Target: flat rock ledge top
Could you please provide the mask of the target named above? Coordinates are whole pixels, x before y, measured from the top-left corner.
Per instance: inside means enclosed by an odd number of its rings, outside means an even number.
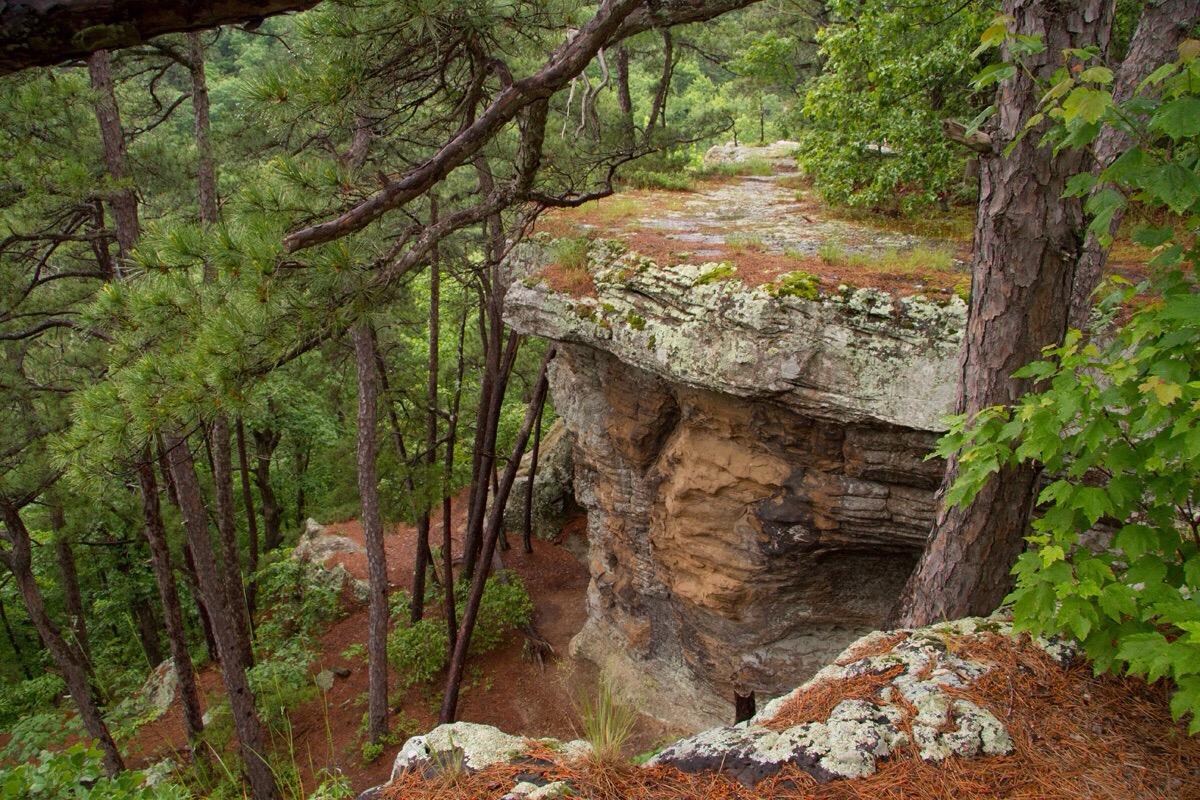
[[[1007,755],[1013,751],[1013,742],[1001,721],[988,710],[962,697],[961,691],[998,666],[982,657],[971,656],[972,643],[984,644],[989,636],[1015,637],[1010,618],[1001,613],[985,618],[968,618],[922,628],[870,633],[849,646],[835,661],[792,692],[768,703],[751,721],[715,728],[675,742],[646,762],[691,773],[722,772],[750,787],[790,766],[803,770],[822,782],[871,776],[880,762],[902,749],[914,748],[925,761],[939,762],[951,756],[978,757]],[[473,773],[496,764],[530,764],[503,799],[560,797],[576,788],[539,778],[537,759],[528,756],[532,741],[507,734],[491,726],[459,722],[407,740],[395,761],[391,781],[413,770],[432,778],[448,760]],[[800,706],[814,693],[833,690],[835,703],[825,719],[790,723]],[[1035,638],[1030,641],[1065,667],[1079,655],[1076,645],[1061,640]],[[587,758],[591,750],[585,741],[536,740],[570,760]],[[874,686],[868,698],[835,699],[864,679]],[[381,796],[379,787],[361,795],[362,800]]]
[[[958,296],[942,304],[920,296],[897,298],[877,288],[845,288],[837,293],[819,296],[815,289],[789,284],[786,275],[774,285],[751,287],[738,280],[732,263],[716,262],[663,266],[627,249],[622,241],[602,239],[591,242],[587,264],[597,295],[578,297],[551,289],[541,276],[553,259],[553,246],[548,238],[536,238],[515,248],[509,259],[510,287],[506,303],[506,321],[517,331],[556,340],[585,344],[609,352],[623,362],[676,382],[737,396],[777,402],[802,414],[844,422],[880,422],[931,431],[944,431],[943,417],[953,408],[956,358],[965,322],[966,306]]]

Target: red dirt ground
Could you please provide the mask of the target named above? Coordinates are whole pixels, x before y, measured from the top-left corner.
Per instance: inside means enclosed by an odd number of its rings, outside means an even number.
[[[509,536],[514,546],[501,554],[505,565],[521,576],[535,605],[534,625],[555,650],[556,657],[543,668],[523,657],[523,636],[513,635],[508,643],[470,665],[459,708],[459,719],[495,725],[511,733],[537,737],[576,738],[579,730],[577,699],[595,690],[595,669],[567,658],[568,642],[586,620],[585,599],[588,576],[585,567],[561,545],[535,540],[533,554],[523,553],[518,537]],[[346,660],[341,654],[353,644],[366,644],[367,607],[353,604],[348,615],[331,625],[320,639],[320,655],[310,670],[349,668],[350,676],[336,681],[327,695],[328,711],[320,697],[295,707],[290,713],[296,758],[306,790],[315,786],[314,774],[323,768],[337,768],[347,775],[357,792],[386,781],[399,744],[387,747],[382,756],[369,765],[361,762],[359,730],[367,687],[366,659]],[[143,766],[183,748],[186,743],[180,708],[174,705],[164,716],[142,727],[133,741],[122,743],[133,766]],[[442,682],[440,676],[429,686],[410,688],[399,709],[393,709],[392,728],[400,741],[435,726]],[[412,527],[397,525],[384,537],[391,587],[411,589],[415,536]],[[668,732],[651,720],[643,720],[632,747],[646,749],[664,738]],[[224,691],[215,664],[202,669],[199,681],[204,695],[217,698]],[[366,579],[366,560],[364,554],[338,554],[326,564],[342,563],[356,577]],[[327,525],[327,531],[363,541],[361,526],[354,520]],[[455,529],[462,528],[464,504],[461,496],[455,500]],[[431,541],[436,545],[442,537],[440,520],[432,526]],[[568,532],[582,524],[578,520],[568,524]]]

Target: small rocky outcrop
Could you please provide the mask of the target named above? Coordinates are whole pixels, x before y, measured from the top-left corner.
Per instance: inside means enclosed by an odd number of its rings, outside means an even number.
[[[369,586],[366,581],[353,577],[341,563],[329,566],[325,563],[334,555],[365,553],[365,548],[349,537],[328,533],[326,528],[310,517],[306,523],[306,529],[299,542],[292,552],[292,558],[312,565],[318,571],[314,572],[314,580],[327,581],[341,592],[350,596],[356,602],[365,604],[369,595]]]
[[[997,666],[985,657],[971,655],[972,644],[982,643],[985,636],[1013,636],[1012,625],[1003,615],[989,618],[969,618],[910,631],[874,632],[854,643],[836,660],[796,690],[771,702],[748,723],[712,729],[677,742],[655,756],[650,763],[673,766],[685,772],[722,771],[750,786],[791,764],[821,780],[865,777],[875,773],[878,761],[915,745],[919,758],[937,763],[952,755],[964,757],[1007,755],[1014,745],[1002,722],[988,710],[957,694]],[[1075,647],[1058,641],[1034,640],[1031,646],[1041,648],[1065,665],[1075,656]],[[833,695],[833,708],[824,719],[801,721],[797,718],[811,715],[812,699],[821,692]]]
[[[763,160],[794,163],[795,153],[800,149],[800,143],[792,141],[780,140],[767,145],[755,146],[728,142],[721,145],[714,145],[705,153],[704,160],[705,164],[739,164],[756,160]]]
[[[572,438],[561,420],[556,420],[540,441],[537,475],[534,479],[531,523],[533,536],[546,540],[555,538],[561,531],[565,522],[580,511],[574,497],[573,484],[574,467]],[[525,508],[532,457],[530,452],[525,455],[511,491],[504,515],[505,528],[511,533],[519,533],[524,530]]]
[[[646,766],[720,775],[750,787],[789,768],[806,772],[821,782],[874,775],[882,759],[917,758],[936,764],[950,757],[983,758],[1014,753],[1014,742],[1004,723],[986,707],[970,699],[984,677],[1012,667],[1001,654],[1035,653],[1051,670],[1070,667],[1078,653],[1077,645],[1057,640],[1031,639],[1016,635],[1006,614],[984,618],[969,618],[922,628],[870,633],[858,640],[803,685],[769,703],[749,722],[710,729],[673,743],[648,760]],[[434,779],[448,762],[473,773],[501,764],[519,769],[495,771],[496,795],[508,800],[523,797],[592,796],[586,783],[571,786],[555,762],[577,762],[590,753],[585,742],[538,741],[561,754],[548,761],[545,749],[530,757],[535,743],[482,724],[454,723],[408,740],[395,761],[391,782],[413,772]]]
[[[695,731],[731,718],[734,690],[778,695],[811,676],[851,641],[883,624],[924,543],[943,466],[926,459],[943,427],[940,419],[952,408],[965,306],[956,296],[945,303],[893,296],[868,286],[823,296],[779,286],[748,287],[720,262],[661,266],[610,241],[596,241],[588,255],[596,296],[576,297],[552,290],[539,277],[550,256],[534,244],[514,253],[506,316],[513,329],[559,343],[549,377],[555,408],[574,441],[574,493],[588,514],[589,620],[572,644],[572,653],[595,661],[631,692],[644,712]]]

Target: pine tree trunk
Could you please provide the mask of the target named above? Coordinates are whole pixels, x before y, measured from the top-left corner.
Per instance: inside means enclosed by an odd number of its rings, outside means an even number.
[[[196,575],[195,563],[189,543],[185,540],[183,547],[184,563],[184,572],[188,580],[189,587],[196,604],[197,611],[206,645],[206,651],[210,661],[219,662],[220,657],[212,627],[211,617],[205,605]]]
[[[238,417],[236,425],[236,435],[239,463],[239,469],[242,497],[247,520],[248,536],[248,573],[250,577],[247,589],[247,607],[249,618],[253,622],[256,610],[257,588],[256,576],[259,560],[259,535],[255,508],[251,488],[244,425],[242,418]]]
[[[279,433],[272,429],[251,431],[255,444],[255,483],[258,490],[262,508],[264,528],[263,551],[269,552],[277,548],[282,542],[282,513],[271,483],[271,460],[280,439]]]
[[[89,73],[92,87],[96,94],[94,110],[99,125],[107,170],[113,184],[124,184],[128,178],[126,170],[126,147],[112,80],[110,58],[108,50],[96,50],[88,59]],[[136,194],[130,186],[116,185],[108,190],[106,197],[113,216],[120,257],[116,272],[118,278],[123,277],[140,232]]]
[[[386,647],[388,623],[388,596],[389,592],[378,489],[376,436],[379,382],[376,366],[374,340],[368,323],[364,321],[356,325],[353,332],[358,380],[357,449],[357,471],[362,513],[361,518],[367,551],[369,591],[368,624],[368,740],[377,743],[388,731],[387,703],[388,685]]]
[[[82,655],[64,639],[59,629],[46,612],[43,598],[32,571],[30,536],[17,508],[7,501],[1,501],[0,510],[10,547],[7,553],[0,554],[13,574],[24,601],[27,613],[47,650],[61,673],[78,710],[80,718],[87,733],[97,741],[101,750],[105,769],[109,776],[113,776],[125,769],[121,755],[101,715]]]
[[[177,676],[186,732],[194,758],[200,757],[199,738],[204,728],[193,664],[188,647],[182,612],[171,561],[151,458],[151,451],[147,447],[137,468],[144,522],[144,532],[150,550],[152,567],[160,599],[164,612],[164,621],[174,669]]]
[[[51,500],[50,511],[51,526],[55,533],[54,542],[57,563],[62,581],[66,608],[70,619],[71,628],[74,640],[90,673],[92,669],[92,656],[74,554],[65,527],[65,521],[61,504]]]
[[[521,455],[527,446],[533,425],[548,391],[548,367],[556,352],[552,345],[547,351],[534,392],[521,429],[514,444],[512,457],[506,467],[488,517],[481,552],[481,562],[474,575],[450,663],[439,720],[440,725],[452,722],[456,719],[458,697],[467,654],[485,586],[503,522],[504,508],[518,469]]]
[[[175,434],[166,435],[167,453],[178,492],[187,535],[195,564],[198,585],[206,606],[212,613],[211,621],[222,665],[222,676],[230,706],[244,769],[254,800],[276,800],[280,796],[271,767],[265,759],[267,742],[255,706],[255,700],[246,677],[247,664],[243,662],[243,648],[235,617],[237,611],[231,606],[224,583],[217,569],[217,562],[209,535],[206,510],[192,455],[185,439]]]
[[[444,585],[444,611],[448,634],[448,661],[453,652],[457,635],[457,628],[453,564],[453,533],[451,492],[453,485],[453,469],[465,366],[464,346],[468,312],[464,306],[458,340],[455,391],[451,404],[447,431],[446,452],[443,468],[442,534]]]
[[[210,439],[213,458],[213,477],[217,523],[220,545],[218,565],[222,572],[225,587],[243,651],[242,659],[247,667],[252,666],[254,662],[247,603],[241,572],[240,554],[237,540],[236,509],[233,497],[232,472],[232,445],[227,416],[218,415],[211,424]]]
[[[527,479],[525,498],[523,529],[523,548],[525,553],[529,554],[533,552],[532,541],[533,526],[532,521],[535,483],[539,457],[542,421],[544,410],[544,404],[539,408],[534,428],[534,439],[530,459],[530,468]]]
[[[629,53],[624,43],[617,45],[615,57],[617,81],[617,93],[618,107],[621,114],[621,124],[622,142],[627,151],[632,151],[635,145],[635,132],[632,102],[629,79]]]
[[[160,628],[160,617],[155,612],[152,605],[143,597],[135,596],[131,603],[131,613],[136,623],[139,640],[149,666],[153,668],[162,663],[164,656],[159,638]]]
[[[1033,128],[1006,157],[1002,152],[1037,110],[1042,93],[1033,76],[1045,82],[1059,66],[1063,49],[1108,45],[1110,3],[1105,0],[1005,0],[1003,12],[1013,20],[1018,34],[1043,36],[1046,50],[1025,60],[1026,68],[1002,83],[997,93],[997,112],[991,135],[996,150],[981,157],[980,197],[974,239],[971,300],[962,353],[962,373],[958,411],[971,416],[991,405],[1012,403],[1033,387],[1032,381],[1012,379],[1013,372],[1038,357],[1042,348],[1060,342],[1065,333],[1075,268],[1080,251],[1084,221],[1080,201],[1062,196],[1067,180],[1085,167],[1083,153],[1067,150],[1056,156],[1040,143],[1047,122]],[[940,619],[991,613],[1010,589],[1010,568],[1021,551],[1035,495],[1038,470],[1030,465],[1002,470],[968,507],[940,508],[927,547],[901,598],[896,615],[902,626],[920,626]],[[943,496],[958,474],[957,460],[949,459],[939,496]]]
[[[426,405],[426,445],[425,462],[429,468],[427,480],[432,478],[437,462],[439,349],[440,301],[440,265],[436,247],[432,254],[430,269],[429,330]],[[418,537],[417,556],[414,568],[414,590],[411,622],[415,624],[423,617],[425,573],[428,567],[430,548],[429,537],[431,513],[427,505],[422,511],[417,525]],[[431,198],[430,225],[437,223],[437,210],[436,198]]]

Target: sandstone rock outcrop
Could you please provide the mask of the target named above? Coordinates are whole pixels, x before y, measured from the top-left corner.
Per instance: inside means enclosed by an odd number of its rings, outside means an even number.
[[[530,245],[513,255],[507,318],[513,329],[560,343],[551,374],[553,401],[575,443],[575,495],[589,513],[589,620],[572,650],[597,662],[637,694],[640,708],[671,723],[700,728],[731,719],[734,689],[776,695],[804,681],[849,642],[881,625],[917,556],[929,526],[941,465],[925,459],[953,402],[956,354],[966,309],[956,297],[946,306],[863,288],[813,300],[721,279],[732,270],[723,264],[659,265],[603,240],[588,254],[597,296],[577,298],[549,290],[538,277],[548,258],[545,248]]]
[[[561,420],[556,420],[540,441],[537,473],[534,479],[531,523],[533,535],[541,539],[552,539],[560,533],[565,522],[579,511],[573,492],[573,440]],[[524,458],[512,488],[504,515],[505,529],[511,533],[520,534],[524,529],[525,502],[532,459],[530,451]]]

